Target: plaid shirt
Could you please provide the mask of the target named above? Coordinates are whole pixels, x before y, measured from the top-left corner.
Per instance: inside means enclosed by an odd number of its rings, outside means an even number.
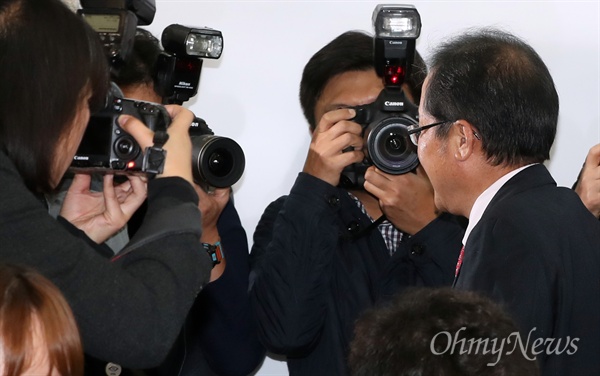
[[[391,222],[386,219],[378,226],[378,228],[385,242],[387,248],[391,256],[399,248],[402,241],[405,236],[408,237],[409,235],[404,233],[400,230],[395,227]],[[364,206],[360,200],[352,194],[353,193],[348,192],[351,198],[355,201],[357,205],[366,216],[372,221],[374,220],[367,212]]]

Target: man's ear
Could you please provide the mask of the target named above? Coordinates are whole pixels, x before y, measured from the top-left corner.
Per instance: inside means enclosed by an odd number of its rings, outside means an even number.
[[[457,160],[461,161],[465,161],[473,154],[476,149],[476,144],[479,140],[476,136],[476,129],[468,121],[460,119],[453,123],[449,133],[449,137],[451,141],[451,144],[454,148],[454,155]]]

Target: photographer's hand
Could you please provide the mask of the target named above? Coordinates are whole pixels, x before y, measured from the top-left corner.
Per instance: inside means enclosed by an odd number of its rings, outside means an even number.
[[[575,191],[580,197],[584,204],[592,213],[595,217],[600,217],[600,144],[597,144],[590,149],[583,168],[580,174],[579,180],[575,187]]]
[[[104,242],[122,228],[144,201],[147,192],[145,180],[137,176],[129,176],[127,181],[115,186],[113,182],[113,175],[104,175],[103,192],[95,192],[90,190],[91,176],[84,174],[76,174],[71,185],[68,190],[61,210],[60,215],[87,234],[89,238],[98,243]]]
[[[167,152],[163,172],[156,178],[178,176],[193,184],[192,167],[191,163],[192,147],[191,140],[189,134],[189,128],[194,118],[194,114],[183,107],[176,105],[169,105],[165,107],[173,120],[167,130],[169,137],[168,141],[164,144],[163,149]],[[148,128],[139,120],[133,116],[123,115],[119,117],[119,124],[125,131],[134,137],[143,150],[148,147],[153,145],[153,140],[154,132]]]
[[[311,142],[303,170],[303,172],[310,174],[332,185],[337,186],[339,182],[342,170],[348,165],[362,161],[364,157],[363,149],[362,127],[358,124],[348,120],[355,116],[355,110],[344,108],[325,113],[313,133]]]
[[[396,227],[413,236],[438,216],[437,208],[434,203],[434,192],[431,184],[423,168],[419,165],[414,173],[410,172],[402,175],[393,175],[387,174],[372,166],[366,171],[364,189],[378,198],[380,207],[388,219]]]
[[[201,242],[205,243],[214,244],[220,240],[220,236],[217,227],[217,222],[223,210],[230,198],[231,188],[220,188],[208,193],[198,185],[194,183],[194,187],[199,197],[199,208],[201,212],[202,224],[202,231]],[[220,263],[213,267],[211,273],[210,282],[214,281],[220,277],[224,271],[226,264],[226,254]]]

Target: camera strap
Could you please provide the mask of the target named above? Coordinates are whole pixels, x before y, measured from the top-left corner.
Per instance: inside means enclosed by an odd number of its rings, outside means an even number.
[[[168,133],[165,131],[155,131],[153,139],[153,146],[145,148],[145,151],[143,161],[142,170],[147,173],[148,177],[153,178],[158,174],[162,174],[166,157],[166,150],[163,149],[164,144],[168,141],[169,137]]]

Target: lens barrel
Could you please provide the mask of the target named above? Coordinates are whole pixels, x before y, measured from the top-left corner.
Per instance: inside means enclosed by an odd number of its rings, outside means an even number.
[[[241,147],[234,140],[224,137],[206,134],[198,136],[192,136],[192,164],[193,176],[196,183],[213,187],[220,188],[230,187],[240,179],[245,169],[245,156]]]
[[[371,124],[365,130],[366,150],[367,156],[371,163],[384,172],[391,174],[404,174],[414,169],[419,163],[415,147],[410,140],[407,130],[408,125],[414,124],[414,120],[406,116],[393,116]]]

